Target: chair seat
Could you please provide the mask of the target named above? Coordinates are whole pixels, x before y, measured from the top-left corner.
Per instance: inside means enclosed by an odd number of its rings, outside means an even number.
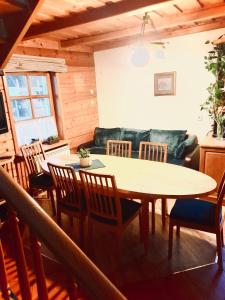
[[[81,209],[79,206],[78,202],[73,202],[72,199],[74,199],[75,196],[74,193],[69,193],[65,196],[59,200],[58,201],[58,206],[60,206],[63,210],[63,208],[69,210],[75,211],[77,212],[82,210],[83,212],[86,211],[86,202],[85,197],[83,191],[81,191],[80,197],[81,205]]]
[[[40,174],[36,174],[30,177],[30,185],[33,187],[42,188],[46,188],[46,189],[51,187],[53,186],[53,182],[51,176],[47,174],[43,173],[38,173]]]
[[[58,202],[58,209],[59,207],[63,210],[64,209],[68,211],[74,212],[78,212],[81,210],[76,206],[72,205],[68,203]]]
[[[196,199],[189,198],[189,199],[177,199],[171,211],[170,216],[170,217],[174,219],[192,223],[196,223],[200,225],[206,225],[211,226],[215,225],[215,214],[216,204]],[[222,214],[220,210],[220,222],[222,218]]]
[[[127,222],[130,219],[137,213],[141,206],[141,204],[134,201],[123,198],[122,197],[121,202],[122,216],[122,220],[123,224]],[[92,212],[91,216],[94,220],[110,225],[117,225],[117,223],[115,220],[111,220],[94,214]]]

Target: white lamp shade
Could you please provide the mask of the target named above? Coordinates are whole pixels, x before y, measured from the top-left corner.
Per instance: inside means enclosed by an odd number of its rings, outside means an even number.
[[[134,50],[132,54],[131,59],[133,65],[138,67],[142,67],[148,64],[150,57],[150,56],[149,52],[147,48],[143,46],[137,46]]]

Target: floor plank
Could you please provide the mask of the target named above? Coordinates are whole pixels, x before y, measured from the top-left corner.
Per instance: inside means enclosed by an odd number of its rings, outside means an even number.
[[[155,235],[149,234],[149,251],[146,257],[144,254],[143,244],[140,243],[139,232],[138,219],[130,225],[124,235],[122,259],[119,263],[116,253],[116,241],[114,237],[105,232],[94,230],[93,246],[94,254],[90,257],[102,271],[109,277],[111,281],[129,296],[128,299],[196,299],[225,300],[225,272],[217,273],[216,254],[216,240],[215,235],[193,230],[185,229],[181,229],[180,239],[174,235],[173,257],[170,261],[167,259],[168,243],[168,219],[165,230],[161,227],[160,201],[157,201],[156,214],[156,231]],[[75,219],[71,228],[68,217],[64,215],[62,219],[62,227],[76,243],[77,239],[77,228],[78,223]],[[137,298],[132,297],[144,290],[147,294]],[[51,213],[50,208],[45,201],[44,208]],[[173,205],[174,201],[169,199],[169,211]],[[88,255],[87,236],[85,237],[86,245],[85,251]],[[223,260],[225,260],[225,248],[223,251]]]

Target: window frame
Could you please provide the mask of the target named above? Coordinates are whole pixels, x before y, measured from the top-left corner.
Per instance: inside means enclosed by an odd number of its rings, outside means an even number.
[[[57,127],[57,123],[54,108],[53,100],[51,83],[49,73],[45,72],[10,72],[5,74],[6,78],[8,76],[25,76],[27,81],[28,87],[28,95],[26,96],[10,96],[9,93],[9,88],[7,84],[7,78],[6,80],[7,92],[7,96],[9,100],[11,108],[13,108],[12,101],[15,100],[23,100],[27,99],[29,100],[32,114],[32,118],[30,118],[23,120],[16,120],[15,121],[14,116],[12,111],[12,116],[13,120],[15,123],[22,122],[27,122],[31,120],[35,120],[49,117],[53,116]],[[32,95],[31,90],[31,86],[29,76],[42,76],[46,77],[47,88],[48,94],[44,95]],[[33,106],[32,99],[44,99],[42,98],[47,98],[49,99],[50,109],[50,115],[48,116],[35,117],[35,111]]]

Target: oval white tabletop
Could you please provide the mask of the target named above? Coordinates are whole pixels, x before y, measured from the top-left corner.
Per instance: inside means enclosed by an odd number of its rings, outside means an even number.
[[[90,170],[91,172],[115,175],[118,191],[123,194],[129,194],[130,197],[143,199],[147,197],[152,197],[157,198],[164,197],[173,198],[198,197],[209,194],[215,190],[217,184],[214,179],[203,173],[184,167],[172,164],[129,158],[123,158],[115,156],[99,155],[91,155],[92,160],[98,159],[106,166],[104,167]],[[47,162],[51,162],[58,165],[67,165],[73,163],[79,163],[78,155],[72,154],[70,155],[62,155],[53,157],[49,157],[46,161],[42,162],[42,169],[46,172],[48,172]]]

